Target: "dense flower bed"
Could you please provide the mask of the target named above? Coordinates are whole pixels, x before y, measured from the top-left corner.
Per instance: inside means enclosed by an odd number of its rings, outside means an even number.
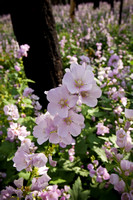
[[[71,23],[69,16],[69,5],[63,6],[54,6],[53,11],[55,18],[64,70],[64,76],[62,80],[62,85],[48,91],[44,91],[49,103],[46,111],[42,111],[39,101],[39,97],[34,94],[34,90],[28,87],[28,82],[33,80],[27,80],[24,72],[23,57],[28,57],[29,44],[24,44],[19,46],[14,37],[10,20],[10,16],[4,16],[0,18],[0,119],[0,180],[1,188],[0,199],[21,199],[64,200],[68,199],[73,200],[78,200],[96,199],[101,200],[112,199],[133,200],[133,144],[132,140],[133,134],[133,32],[133,3],[125,0],[122,20],[122,24],[118,26],[119,10],[119,2],[115,4],[114,13],[110,11],[110,7],[106,3],[102,3],[99,9],[93,10],[92,4],[80,4],[75,15],[75,22]]]

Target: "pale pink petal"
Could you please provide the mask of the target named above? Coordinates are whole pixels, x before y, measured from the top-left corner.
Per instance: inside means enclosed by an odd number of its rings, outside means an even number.
[[[55,133],[51,134],[50,133],[49,142],[55,144],[56,144],[60,142],[60,137]]]

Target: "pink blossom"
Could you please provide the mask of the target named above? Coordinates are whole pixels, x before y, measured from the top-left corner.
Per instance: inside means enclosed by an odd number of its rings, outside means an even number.
[[[117,106],[114,110],[114,113],[118,114],[119,116],[123,110],[121,106]]]
[[[48,187],[48,181],[51,179],[46,173],[44,174],[40,177],[34,178],[32,180],[32,184],[31,189],[32,191],[37,190],[38,191],[42,190],[46,188],[47,185]]]
[[[121,97],[121,101],[124,107],[127,105],[127,98],[125,97]]]
[[[101,166],[99,166],[96,171],[97,176],[97,180],[98,182],[102,182],[104,180],[108,180],[110,177],[109,173],[108,173],[106,168],[104,168]]]
[[[55,116],[55,122],[58,127],[58,131],[57,134],[62,137],[68,137],[66,136],[70,133],[73,136],[78,136],[81,132],[81,130],[84,126],[84,118],[82,114],[78,114],[76,113],[72,110],[71,109],[68,113],[68,117],[64,118],[62,118],[59,116]]]
[[[96,176],[96,171],[93,169],[92,168],[89,172],[90,177],[94,177],[95,174]]]
[[[125,107],[125,117],[131,120],[133,120],[133,109],[126,109]]]
[[[30,165],[31,167],[32,161],[31,162],[32,155],[25,153],[27,152],[21,151],[17,151],[15,154],[14,158],[13,159],[14,165],[12,166],[16,167],[17,171],[20,171],[24,169],[28,169],[29,167]],[[31,168],[30,169],[31,171]]]
[[[130,161],[126,160],[121,160],[120,165],[123,171],[124,170],[125,171],[130,169],[130,163],[131,165]]]
[[[55,167],[57,165],[57,161],[52,160],[52,156],[50,154],[49,157],[49,162],[51,166]]]
[[[80,64],[83,64],[84,61],[86,64],[90,64],[90,58],[86,56],[83,55],[79,57],[81,59]]]
[[[47,157],[43,154],[45,153],[37,153],[33,155],[32,160],[32,165],[35,167],[39,168],[45,166],[47,162]]]
[[[42,193],[41,193],[40,197],[41,195],[42,200],[48,199],[49,200],[58,200],[58,199],[61,195],[61,191],[59,190],[57,185],[52,185],[54,186],[50,185],[52,186],[48,186],[46,191],[45,191]]]
[[[29,50],[30,46],[26,44],[22,45],[21,45],[18,51],[18,53],[17,57],[20,58],[24,56],[27,57],[27,51]]]
[[[124,192],[125,188],[125,182],[122,180],[121,180],[116,184],[114,185],[114,189],[121,193]]]
[[[127,134],[125,142],[125,150],[126,152],[130,152],[133,147],[132,139],[129,133],[127,131]]]
[[[90,170],[94,169],[94,165],[90,163],[90,164],[87,165],[87,169]]]
[[[101,96],[102,92],[100,88],[100,86],[99,88],[96,84],[92,84],[92,88],[89,90],[85,91],[81,91],[80,94],[79,98],[81,102],[91,107],[95,107],[97,104],[97,98],[99,98]]]
[[[20,126],[19,124],[15,123],[11,122],[13,123],[10,123],[10,128],[7,129],[7,139],[11,141],[15,141],[13,140],[17,138],[22,141],[23,139],[29,135],[30,135],[30,132],[26,130],[26,127],[24,126]]]
[[[28,87],[27,87],[24,89],[23,96],[28,97],[28,95],[32,94],[34,91],[34,90]]]
[[[108,66],[113,66],[115,69],[118,65],[119,57],[116,55],[111,55],[111,56],[108,62]]]
[[[73,146],[72,148],[69,149],[68,152],[69,155],[75,155],[75,151]]]
[[[70,156],[69,157],[70,162],[73,162],[75,157],[72,155]]]
[[[7,114],[9,116],[8,119],[9,120],[18,120],[19,119],[19,115],[17,106],[12,104],[8,104],[10,105],[5,105],[3,109],[6,116]]]
[[[116,144],[121,148],[125,148],[126,152],[129,152],[133,147],[132,138],[131,140],[130,133],[128,132],[126,133],[122,128],[116,132],[117,140],[116,139]]]
[[[38,144],[42,144],[49,139],[49,140],[51,143],[55,143],[55,144],[60,142],[60,139],[57,133],[57,127],[54,123],[54,117],[47,112],[45,114],[40,116],[36,119],[37,123],[38,124],[34,127],[33,132],[34,137],[38,138],[37,140]]]
[[[14,184],[18,187],[16,188],[20,188],[24,185],[23,184],[24,179],[22,177],[17,180],[14,180]]]
[[[54,115],[58,113],[60,117],[67,117],[68,115],[68,110],[76,105],[77,100],[77,96],[74,95],[70,95],[69,91],[67,89],[63,84],[62,86],[52,89],[47,93],[47,98],[50,103],[48,105],[48,110],[50,113],[50,114]]]
[[[130,198],[130,194],[126,192],[124,192],[123,194],[122,192],[121,199],[122,200],[133,200]]]
[[[97,135],[104,135],[105,133],[109,133],[109,128],[103,125],[103,123],[99,123],[96,125],[97,129]]]
[[[119,180],[119,176],[116,174],[112,173],[110,176],[110,180],[109,180],[111,184],[116,185],[118,184]]]
[[[63,78],[63,84],[66,85],[66,86],[69,91],[69,92],[73,94],[78,93],[82,91],[86,91],[90,89],[91,89],[92,85],[92,84],[94,81],[94,75],[92,71],[86,69],[80,65],[79,65],[75,63],[70,65],[70,71],[66,72],[66,73]]]
[[[14,67],[16,71],[20,71],[22,69],[17,65],[14,66]]]

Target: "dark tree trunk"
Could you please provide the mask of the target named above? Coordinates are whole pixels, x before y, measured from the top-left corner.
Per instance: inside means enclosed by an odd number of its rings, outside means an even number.
[[[121,24],[122,16],[123,4],[123,0],[120,0],[120,4],[119,17],[119,26]]]
[[[93,6],[94,9],[99,8],[99,6],[100,0],[94,0],[94,8]]]
[[[114,11],[114,0],[109,0],[109,2],[111,6],[111,11],[115,12]]]
[[[40,0],[36,1],[32,0],[25,0],[19,1],[12,2],[11,17],[14,31],[16,38],[20,45],[23,44],[27,44],[31,47],[28,53],[28,57],[23,59],[24,61],[24,65],[25,71],[27,78],[31,79],[31,80],[35,81],[35,84],[29,82],[29,87],[31,87],[35,90],[35,94],[39,96],[41,105],[45,108],[47,107],[47,101],[44,92],[54,87],[56,87],[61,83],[63,75],[63,70],[62,65],[61,58],[58,46],[58,42],[54,18],[52,14],[52,9],[50,0]]]
[[[76,0],[70,0],[70,17],[72,21],[73,22],[74,22],[75,14],[76,4]]]

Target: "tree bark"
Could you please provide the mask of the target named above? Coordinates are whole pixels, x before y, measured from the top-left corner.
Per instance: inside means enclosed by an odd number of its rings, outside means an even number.
[[[76,0],[70,0],[70,17],[72,21],[73,23],[74,21],[75,14],[76,4]]]
[[[26,43],[30,46],[30,50],[28,52],[28,57],[23,59],[24,63],[24,67],[27,78],[31,79],[31,80],[35,81],[35,84],[29,82],[29,86],[35,90],[35,94],[39,96],[41,105],[46,108],[48,103],[45,96],[44,91],[50,90],[51,88],[56,87],[62,82],[63,72],[62,62],[61,59],[56,31],[54,18],[52,12],[52,8],[50,0],[40,0],[36,1],[32,0],[25,0],[16,2],[13,4],[14,1],[12,1],[11,17],[14,31],[17,40],[20,45]]]
[[[94,0],[94,6],[93,7],[94,9],[99,8],[99,6],[100,0]]]
[[[109,2],[111,6],[111,11],[115,12],[114,11],[114,0],[109,0]]]
[[[120,0],[120,4],[119,17],[119,26],[121,24],[122,16],[123,4],[123,0]]]

